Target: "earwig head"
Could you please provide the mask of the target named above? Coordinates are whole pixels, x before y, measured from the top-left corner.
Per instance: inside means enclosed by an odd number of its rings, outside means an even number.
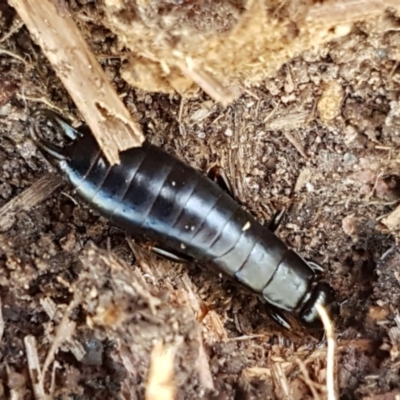
[[[45,117],[47,121],[51,122],[55,127],[71,140],[75,140],[78,136],[78,132],[67,123],[61,116],[54,112],[49,110],[36,110],[32,116],[30,127],[30,135],[32,139],[45,155],[45,157],[52,165],[57,166],[60,161],[67,159],[63,148],[56,145],[44,139],[39,126],[39,120],[41,117]]]
[[[303,306],[300,311],[300,320],[307,328],[312,329],[318,329],[322,328],[322,323],[319,317],[318,310],[317,312],[316,304],[323,306],[331,316],[336,313],[336,302],[335,295],[334,291],[331,286],[324,282],[319,282],[312,290],[311,294]]]

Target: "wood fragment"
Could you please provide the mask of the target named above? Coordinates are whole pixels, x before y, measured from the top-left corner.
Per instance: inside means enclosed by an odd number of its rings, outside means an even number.
[[[196,361],[196,368],[198,372],[199,376],[199,381],[203,387],[210,390],[214,390],[214,384],[212,375],[207,355],[200,335],[199,336],[199,350],[198,357]]]
[[[0,43],[2,43],[9,39],[12,35],[20,30],[24,24],[23,23],[21,20],[17,19],[18,20],[14,21],[11,27],[8,32],[5,33],[0,39]]]
[[[68,91],[97,140],[106,157],[111,164],[119,163],[119,152],[142,144],[144,137],[140,126],[133,121],[128,111],[109,82],[105,74],[78,29],[72,17],[65,12],[61,16],[52,0],[9,0],[10,4],[14,7],[32,35],[34,39],[40,46],[52,65],[55,71]]]
[[[41,378],[42,387],[44,384],[44,379],[47,371],[49,367],[54,360],[54,358],[60,347],[64,342],[69,341],[75,332],[76,324],[75,322],[70,320],[69,317],[72,310],[77,304],[74,300],[69,305],[66,311],[63,316],[63,318],[57,328],[55,337],[52,342],[50,349],[47,354],[43,367]]]
[[[399,227],[400,223],[400,206],[399,204],[389,215],[382,219],[382,223],[385,224],[390,231],[393,231]]]
[[[36,400],[50,400],[50,396],[45,393],[42,383],[42,372],[40,366],[38,353],[37,348],[36,340],[34,336],[29,335],[24,338],[29,374],[34,394]]]
[[[176,346],[166,346],[161,342],[157,342],[154,346],[151,355],[148,380],[146,386],[145,400],[171,400],[175,399],[176,387],[174,380],[174,361],[176,350]]]
[[[295,148],[306,160],[308,158],[303,147],[299,141],[289,132],[284,130],[283,133],[286,138]]]
[[[300,192],[303,187],[310,181],[312,177],[312,173],[311,169],[306,167],[302,169],[298,177],[294,188],[294,192],[296,193]]]
[[[220,102],[223,106],[227,106],[234,101],[234,95],[229,89],[225,87],[219,82],[215,79],[209,74],[204,71],[197,68],[191,63],[186,60],[186,62],[181,61],[177,61],[177,66],[179,67],[183,74],[190,78],[198,85],[212,98],[216,101]]]
[[[0,297],[0,342],[1,342],[3,337],[5,326],[3,315],[2,308],[2,302]]]
[[[252,340],[260,338],[263,339],[268,338],[268,336],[264,334],[254,334],[250,335],[246,335],[235,337],[229,338],[229,342],[241,341]]]
[[[347,23],[375,17],[377,15],[381,14],[388,8],[400,9],[400,3],[396,0],[343,0],[339,2],[328,2],[321,4],[317,4],[309,9],[306,19],[307,22],[314,22],[322,25],[331,24],[333,25]]]
[[[303,377],[301,378],[308,387],[310,390],[313,396],[314,400],[321,400],[321,399],[315,387],[315,383],[312,381],[310,377],[307,369],[303,362],[298,358],[296,359],[297,363],[303,375]]]
[[[288,400],[292,400],[292,396],[290,394],[289,384],[288,383],[287,378],[282,368],[281,363],[277,362],[273,364],[272,369],[272,376],[277,387],[281,392],[284,397],[283,398]]]
[[[13,222],[13,219],[16,213],[22,210],[28,210],[45,199],[56,189],[63,183],[59,176],[52,174],[48,174],[41,178],[28,188],[0,208],[0,232],[10,228]]]
[[[274,114],[277,112],[279,104],[277,104],[264,120],[266,129],[271,130],[293,130],[302,128],[306,125],[310,115],[310,111],[291,112],[281,115],[279,115],[273,118]]]

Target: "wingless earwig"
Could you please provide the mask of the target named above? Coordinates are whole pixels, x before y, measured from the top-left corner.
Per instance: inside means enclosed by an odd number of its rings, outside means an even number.
[[[267,311],[272,318],[286,328],[291,328],[281,310],[294,312],[302,323],[309,328],[321,327],[316,304],[329,308],[336,302],[333,290],[326,282],[316,282],[316,271],[320,269],[318,264],[306,261],[288,247],[270,230],[259,223],[247,212],[222,188],[206,176],[169,154],[146,142],[140,147],[121,152],[119,165],[110,166],[90,130],[85,124],[76,130],[54,112],[41,110],[34,114],[30,129],[31,136],[48,160],[58,169],[74,188],[76,195],[116,225],[140,241],[155,243],[154,251],[175,261],[192,260],[209,265],[217,272],[243,285],[268,304]],[[41,115],[72,140],[67,146],[59,147],[43,139],[38,122]]]

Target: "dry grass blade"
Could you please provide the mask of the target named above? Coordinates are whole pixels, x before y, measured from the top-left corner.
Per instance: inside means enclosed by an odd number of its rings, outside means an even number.
[[[282,393],[284,397],[283,398],[287,400],[291,400],[292,398],[290,394],[290,391],[288,382],[285,374],[282,368],[281,363],[277,362],[273,364],[272,369],[273,374],[272,375],[274,379],[275,383],[277,387]]]
[[[50,0],[43,0],[39,2],[35,0],[10,0],[10,4],[14,7],[36,41],[41,47],[61,80],[73,99],[82,115],[98,141],[105,155],[111,164],[119,163],[119,152],[132,147],[140,146],[144,139],[141,127],[133,121],[129,113],[108,80],[106,75],[87,45],[71,16],[57,10],[55,3]],[[84,91],[82,87],[84,83]]]
[[[318,304],[316,304],[316,307],[323,324],[325,330],[327,341],[327,374],[326,383],[328,400],[336,400],[337,398],[335,390],[334,375],[335,353],[336,343],[334,335],[334,330],[332,322],[325,308]]]
[[[37,181],[27,189],[0,208],[0,231],[8,229],[12,224],[14,215],[21,210],[28,210],[32,207],[38,204],[45,199],[56,189],[63,183],[59,176],[52,174],[48,174]]]
[[[54,359],[55,355],[62,343],[70,339],[75,331],[76,324],[72,321],[69,318],[70,313],[75,306],[77,305],[75,301],[72,301],[64,314],[63,318],[61,322],[57,328],[56,335],[53,341],[50,349],[46,357],[43,368],[43,372],[41,378],[41,383],[43,387],[44,382],[44,378],[47,370]]]
[[[313,396],[314,400],[320,400],[320,397],[315,387],[315,386],[314,382],[310,379],[307,369],[303,362],[298,358],[296,360],[303,375],[303,380],[309,388]]]
[[[2,302],[0,297],[0,342],[1,342],[3,337],[5,326],[5,324],[3,316],[2,307]]]
[[[303,147],[300,143],[291,133],[287,131],[283,131],[283,133],[286,138],[295,148],[304,158],[308,158]]]
[[[30,67],[29,63],[20,56],[17,54],[13,52],[6,49],[0,48],[0,54],[2,54],[7,55],[16,59],[23,63],[28,69]]]
[[[145,397],[146,400],[171,400],[175,399],[176,386],[174,380],[174,360],[176,348],[172,346],[165,346],[162,342],[157,342],[154,346],[151,355],[150,365]]]
[[[24,342],[25,346],[28,365],[29,373],[34,394],[36,400],[50,400],[50,398],[45,392],[42,383],[42,372],[40,366],[37,348],[36,340],[34,336],[29,335],[24,338]]]
[[[13,25],[9,31],[3,35],[0,39],[0,43],[2,43],[9,39],[12,35],[20,30],[24,24],[23,23],[23,22],[18,19]]]
[[[187,63],[179,61],[178,60],[177,65],[181,70],[184,74],[190,78],[205,91],[208,95],[216,101],[220,102],[224,106],[226,106],[233,102],[234,97],[233,93],[230,92],[230,90],[224,87],[215,79],[204,71],[198,69],[192,64]]]
[[[400,9],[400,3],[396,0],[345,0],[347,1],[333,2],[328,2],[311,7],[307,16],[307,21],[313,20],[322,25],[327,23],[334,24],[347,23],[353,21],[360,20],[373,17],[373,16],[381,14],[385,9],[390,8]]]
[[[52,399],[55,386],[55,378],[56,362],[54,363],[51,376],[50,394],[46,394],[44,387],[46,372],[53,361],[55,355],[62,343],[69,340],[74,333],[76,324],[68,318],[73,308],[77,305],[77,301],[74,299],[69,305],[65,312],[63,317],[58,327],[50,349],[46,357],[43,368],[40,367],[36,341],[35,337],[30,335],[25,337],[24,340],[30,377],[36,400],[48,400]]]

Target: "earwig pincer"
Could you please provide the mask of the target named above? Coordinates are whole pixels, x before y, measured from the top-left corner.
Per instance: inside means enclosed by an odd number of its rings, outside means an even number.
[[[315,305],[319,304],[330,309],[336,303],[333,289],[327,283],[318,281],[316,272],[321,268],[316,262],[307,261],[291,250],[267,227],[262,225],[236,201],[226,190],[203,174],[171,155],[146,142],[140,147],[130,149],[120,153],[120,164],[111,166],[105,157],[88,127],[84,125],[77,129],[72,128],[64,119],[54,112],[41,110],[34,114],[30,129],[31,136],[44,155],[60,172],[74,189],[76,195],[91,207],[140,242],[152,243],[154,251],[160,255],[176,261],[195,261],[207,266],[242,285],[260,297],[267,305],[266,310],[273,319],[285,327],[290,329],[290,324],[282,311],[292,312],[307,328],[321,328],[321,323]],[[44,139],[39,126],[40,116],[44,118],[71,139],[67,145],[60,147]]]

